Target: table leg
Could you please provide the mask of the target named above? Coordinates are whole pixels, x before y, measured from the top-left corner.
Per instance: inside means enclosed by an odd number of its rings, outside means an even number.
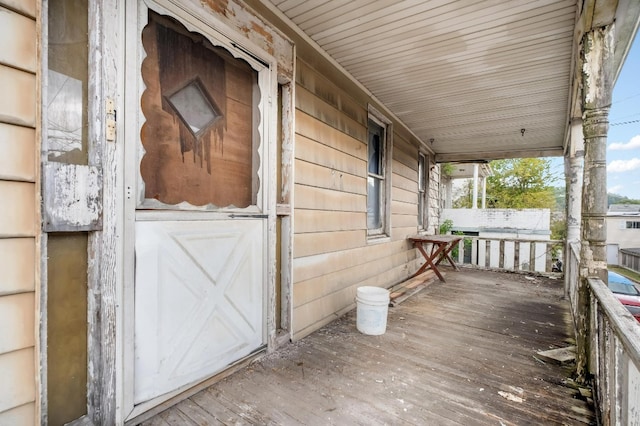
[[[437,244],[438,248],[434,251],[432,247],[431,255],[427,254],[424,249],[422,244],[416,244],[416,246],[422,254],[426,261],[426,263],[412,276],[416,276],[423,272],[430,267],[442,282],[446,282],[443,276],[440,272],[437,267],[437,262],[435,263],[432,261],[439,256],[447,246],[446,244]]]
[[[459,271],[459,269],[453,260],[450,255],[451,252],[455,247],[458,244],[459,240],[457,240],[447,245],[446,249],[444,250],[442,256],[437,260],[436,265],[440,264],[445,258],[456,271]]]

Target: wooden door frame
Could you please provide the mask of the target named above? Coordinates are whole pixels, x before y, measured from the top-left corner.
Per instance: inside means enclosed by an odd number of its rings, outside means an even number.
[[[125,347],[131,344],[131,332],[127,333],[125,326],[132,313],[130,304],[125,303],[131,289],[125,278],[125,260],[133,255],[124,242],[127,220],[125,206],[127,194],[125,161],[126,137],[140,137],[136,120],[124,120],[127,105],[139,105],[137,94],[130,91],[125,83],[128,75],[136,75],[134,82],[138,85],[140,77],[135,68],[140,62],[138,2],[119,0],[89,0],[90,52],[89,64],[90,92],[95,101],[90,112],[89,137],[94,159],[103,171],[103,229],[89,235],[88,295],[88,374],[87,407],[88,418],[95,424],[123,424],[129,414],[125,408],[126,371]],[[227,17],[205,8],[197,1],[160,0],[152,2],[167,8],[180,18],[194,21],[206,31],[213,30],[268,65],[270,83],[268,106],[270,117],[269,134],[264,136],[266,158],[271,166],[266,169],[270,176],[264,204],[267,221],[267,278],[266,343],[271,351],[291,330],[281,330],[280,337],[275,327],[275,219],[277,214],[283,216],[282,253],[283,312],[288,313],[285,323],[290,327],[291,321],[292,250],[293,228],[291,211],[293,182],[294,98],[294,65],[295,49],[293,43],[280,32],[236,0],[228,0],[227,8],[233,8],[233,22],[223,22]],[[282,102],[283,112],[282,155],[280,167],[286,176],[280,189],[281,198],[276,198],[275,159],[276,128],[274,124],[277,114],[276,102]],[[261,32],[242,33],[242,29],[249,28],[259,21],[268,35]],[[135,52],[136,61],[125,62],[126,51]],[[283,98],[277,100],[277,83],[283,85]],[[147,5],[152,1],[139,0]],[[133,35],[124,35],[133,30]]]
[[[275,150],[277,109],[272,99],[277,98],[277,60],[257,46],[252,46],[238,34],[221,33],[214,22],[204,22],[195,17],[194,11],[188,6],[176,4],[168,0],[142,0],[138,2],[126,2],[126,43],[130,64],[126,62],[125,93],[125,122],[124,185],[124,234],[122,239],[124,278],[121,304],[124,308],[122,323],[122,367],[120,375],[122,418],[132,419],[161,403],[182,393],[191,386],[186,386],[135,406],[133,397],[134,345],[134,229],[142,179],[139,173],[140,150],[139,135],[145,119],[139,106],[139,100],[145,88],[140,75],[140,66],[144,52],[140,36],[148,20],[148,9],[175,18],[190,31],[200,33],[216,45],[223,47],[233,55],[246,61],[258,72],[258,84],[262,92],[258,106],[262,119],[257,130],[260,135],[259,153],[261,160],[258,172],[261,184],[258,194],[257,208],[238,209],[228,208],[210,211],[193,212],[200,218],[213,220],[227,218],[233,213],[254,212],[266,215],[266,234],[263,242],[267,260],[262,274],[264,278],[265,310],[263,340],[265,344],[274,327],[275,310],[274,295],[276,197],[275,178]],[[183,215],[177,211],[157,213],[169,219]],[[192,210],[207,210],[193,207]]]

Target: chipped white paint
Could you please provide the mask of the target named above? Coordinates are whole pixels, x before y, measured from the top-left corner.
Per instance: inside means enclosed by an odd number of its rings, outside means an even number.
[[[102,208],[101,187],[102,180],[100,171],[97,167],[82,165],[67,164],[51,162],[44,166],[45,180],[44,227],[46,232],[67,231],[83,231],[100,229]]]
[[[628,362],[628,390],[627,397],[628,401],[627,412],[627,424],[633,426],[640,426],[640,371],[631,359]]]
[[[601,412],[603,424],[620,425],[640,425],[640,329],[637,322],[612,294],[600,279],[588,279],[588,289],[590,293],[590,311],[593,315],[586,334],[592,345],[592,364],[598,367],[593,369],[595,378],[597,405]]]

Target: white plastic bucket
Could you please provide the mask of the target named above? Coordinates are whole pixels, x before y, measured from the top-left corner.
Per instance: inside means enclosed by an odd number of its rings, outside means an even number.
[[[388,308],[390,298],[389,291],[379,287],[367,286],[357,287],[357,295],[356,299],[357,307],[357,328],[361,333],[369,335],[380,335],[385,333],[387,320]]]

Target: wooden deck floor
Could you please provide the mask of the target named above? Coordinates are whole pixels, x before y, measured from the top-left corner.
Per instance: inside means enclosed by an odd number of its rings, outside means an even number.
[[[262,359],[147,421],[144,425],[215,425],[219,424],[338,425],[452,425],[595,424],[591,408],[570,385],[571,367],[545,363],[536,356],[536,351],[569,346],[568,305],[562,298],[562,281],[514,274],[471,270],[453,271],[447,268],[446,285],[437,281],[424,290],[389,310],[387,332],[381,336],[365,336],[356,331],[354,311],[306,338]]]

